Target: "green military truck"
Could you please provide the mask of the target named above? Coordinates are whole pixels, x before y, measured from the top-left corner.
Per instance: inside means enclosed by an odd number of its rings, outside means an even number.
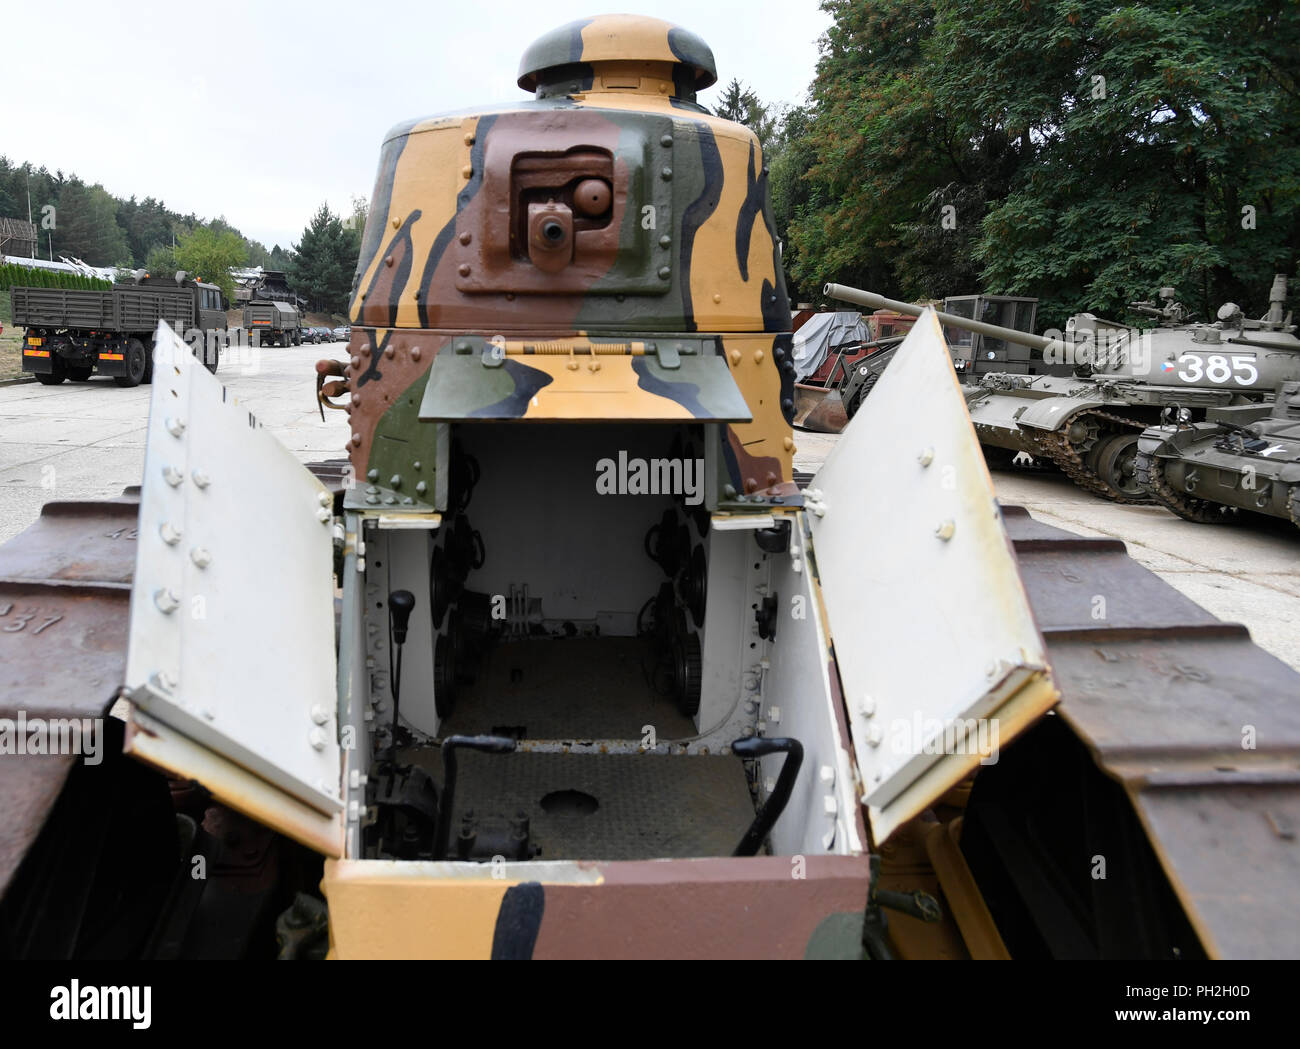
[[[276,345],[280,346],[301,345],[300,315],[296,307],[284,301],[252,301],[243,310],[243,326],[246,331],[259,333],[259,345]]]
[[[182,270],[172,278],[156,277],[137,270],[129,282],[118,283],[109,291],[26,287],[11,288],[11,312],[13,324],[25,328],[22,350],[22,370],[46,385],[88,381],[94,373],[112,377],[118,386],[133,387],[152,380],[154,334],[160,319],[182,334],[210,371],[216,372],[221,347],[227,336],[225,303],[219,287],[192,279]]]

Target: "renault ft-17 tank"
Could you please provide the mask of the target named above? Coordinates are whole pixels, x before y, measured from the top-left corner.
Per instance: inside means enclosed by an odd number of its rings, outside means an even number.
[[[1241,406],[1208,409],[1204,423],[1173,422],[1149,428],[1141,435],[1137,460],[1138,476],[1157,501],[1185,519],[1205,523],[1225,523],[1235,520],[1243,510],[1282,518],[1300,526],[1300,382],[1283,383],[1271,405]]]
[[[1152,498],[1137,475],[1138,437],[1146,427],[1158,424],[1167,408],[1191,422],[1203,421],[1208,409],[1268,402],[1281,382],[1300,379],[1300,343],[1284,310],[1286,276],[1277,275],[1270,292],[1270,309],[1264,319],[1248,321],[1234,304],[1224,304],[1215,324],[1192,324],[1170,288],[1161,289],[1161,305],[1133,303],[1132,310],[1159,320],[1158,328],[1139,332],[1085,313],[1073,316],[1059,337],[1037,336],[944,313],[942,323],[1035,348],[1052,362],[1075,364],[1073,376],[990,373],[964,388],[972,421],[991,462],[1002,463],[1020,452],[1056,466],[1086,490],[1120,503],[1149,502]],[[866,306],[916,313],[921,308],[839,285],[826,285],[825,295]]]
[[[904,351],[804,492],[794,482],[788,311],[755,135],[694,101],[715,78],[712,54],[696,36],[657,20],[607,15],[554,30],[525,53],[519,78],[531,101],[401,124],[385,140],[357,275],[349,359],[320,362],[321,398],[346,412],[348,460],[334,494],[264,431],[241,402],[162,332],[139,502],[48,506],[40,522],[0,551],[0,610],[19,630],[0,629],[4,717],[100,715],[118,727],[99,766],[28,754],[0,760],[12,804],[0,812],[0,941],[16,954],[185,956],[251,951],[270,912],[286,956],[328,948],[333,957],[912,957],[1277,955],[1297,950],[1297,850],[1264,817],[1295,823],[1300,780],[1299,676],[1134,564],[1119,545],[1079,539],[998,508],[935,315],[922,314]],[[1235,755],[1237,716],[1257,727],[1262,749]],[[202,882],[190,877],[196,852],[210,857]]]

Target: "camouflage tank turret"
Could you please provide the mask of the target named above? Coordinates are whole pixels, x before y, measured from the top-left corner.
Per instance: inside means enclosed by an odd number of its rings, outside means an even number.
[[[1139,478],[1157,501],[1185,519],[1205,523],[1225,523],[1234,520],[1242,510],[1286,519],[1300,527],[1300,382],[1283,383],[1272,405],[1242,406],[1208,409],[1204,423],[1171,422],[1145,430],[1140,439],[1137,466]]]
[[[343,957],[916,957],[1273,955],[1296,952],[1295,850],[1264,817],[1296,811],[1300,677],[1130,561],[1118,545],[1081,540],[998,507],[935,316],[928,312],[806,490],[794,480],[789,317],[756,136],[696,103],[715,75],[711,51],[690,32],[653,19],[603,15],[552,31],[526,52],[518,78],[531,100],[400,124],[384,142],[357,274],[348,360],[318,363],[321,402],[340,407],[338,492],[321,485],[162,327],[139,503],[53,505],[0,555],[0,687],[5,719],[96,714],[120,727],[102,765],[5,753],[0,773],[14,803],[0,809],[0,940],[24,956],[248,954],[275,912],[282,954]],[[1224,705],[1257,728],[1267,748],[1223,759],[1238,738]],[[1097,621],[1096,594],[1133,594]],[[196,851],[210,857],[202,882],[190,877]],[[1113,880],[1096,882],[1097,856],[1110,858]]]
[[[1215,324],[1193,324],[1171,288],[1161,289],[1160,304],[1132,303],[1132,310],[1159,321],[1158,327],[1141,332],[1086,314],[1075,315],[1055,337],[1035,336],[946,314],[942,323],[989,334],[1040,350],[1050,362],[1074,364],[1073,376],[990,373],[963,389],[976,431],[992,462],[1007,461],[1019,451],[1061,468],[1079,487],[1120,503],[1152,501],[1137,472],[1138,437],[1146,427],[1158,424],[1168,408],[1190,423],[1204,420],[1209,409],[1267,403],[1281,382],[1300,379],[1300,343],[1282,309],[1286,294],[1286,277],[1278,274],[1270,292],[1271,309],[1262,320],[1247,320],[1233,303],[1224,305]],[[918,307],[830,284],[825,294],[860,304],[918,313]]]

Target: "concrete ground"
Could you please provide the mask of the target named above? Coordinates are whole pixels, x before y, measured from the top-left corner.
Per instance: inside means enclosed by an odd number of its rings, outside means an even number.
[[[34,522],[45,501],[113,497],[128,485],[140,484],[151,385],[120,389],[111,379],[95,378],[87,382],[45,386],[35,383],[0,387],[0,543]],[[343,413],[327,412],[322,423],[314,401],[314,363],[323,357],[345,359],[345,343],[247,350],[248,357],[223,356],[216,375],[248,402],[249,408],[267,428],[303,461],[342,457],[348,433]]]
[[[995,471],[994,485],[1002,502],[1023,505],[1040,521],[1084,535],[1113,537],[1126,541],[1131,556],[1222,619],[1245,623],[1261,646],[1300,671],[1300,534],[1289,524],[1260,518],[1239,526],[1208,526],[1185,522],[1159,507],[1114,505],[1080,491],[1061,475]],[[81,499],[111,496],[140,481],[150,386],[121,390],[110,380],[96,379],[86,383],[47,387],[35,384],[0,387],[0,543],[21,531],[37,517],[42,504],[53,499]],[[347,431],[344,415],[327,412],[323,423],[314,404],[314,362],[322,357],[343,358],[342,343],[264,350],[253,360],[224,359],[217,375],[242,397],[264,425],[303,461],[343,457]],[[837,440],[835,436],[797,432],[795,467],[814,472]]]

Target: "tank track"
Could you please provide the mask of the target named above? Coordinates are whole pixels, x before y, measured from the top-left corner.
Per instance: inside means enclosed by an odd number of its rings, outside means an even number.
[[[1156,501],[1181,518],[1198,523],[1219,524],[1233,524],[1239,519],[1239,509],[1177,491],[1167,481],[1162,461],[1155,455],[1146,456],[1139,453],[1138,466],[1138,477],[1153,494]]]
[[[1080,488],[1116,503],[1131,505],[1149,505],[1157,501],[1149,496],[1132,496],[1124,494],[1102,479],[1084,464],[1082,457],[1069,441],[1067,431],[1075,420],[1085,416],[1095,417],[1110,424],[1109,432],[1117,432],[1124,429],[1142,431],[1145,427],[1131,419],[1116,414],[1095,409],[1084,409],[1066,419],[1058,430],[1041,432],[1034,437],[1044,456],[1052,461]]]

